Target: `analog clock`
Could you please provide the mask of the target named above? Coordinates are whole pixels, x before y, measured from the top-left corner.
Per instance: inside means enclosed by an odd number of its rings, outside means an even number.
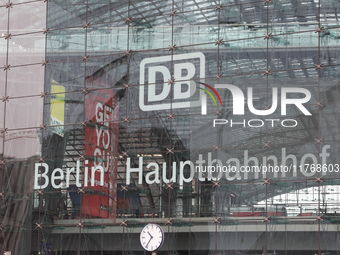
[[[149,223],[141,230],[140,235],[140,242],[143,248],[147,251],[155,251],[161,247],[163,243],[164,239],[164,233],[162,229],[158,224],[150,223]]]

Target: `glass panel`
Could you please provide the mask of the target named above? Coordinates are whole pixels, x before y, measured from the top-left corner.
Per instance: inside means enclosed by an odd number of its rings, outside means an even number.
[[[28,97],[26,98],[19,98],[9,99],[6,106],[6,128],[10,129],[29,128],[39,128],[42,122],[43,112],[42,114],[43,106],[43,99],[40,97]]]
[[[33,215],[33,193],[34,161],[25,160],[21,161],[16,161],[10,158],[6,160],[5,169],[1,173],[1,192],[3,196],[1,199],[1,214],[3,230],[2,230],[1,234],[4,239],[3,245],[3,249],[21,254],[32,250],[31,245]]]
[[[48,15],[47,27],[51,29],[67,28],[76,27],[82,28],[86,21],[86,1],[82,0],[77,0],[70,2],[59,0],[49,2],[47,11]]]
[[[105,56],[115,54],[121,54],[127,50],[127,46],[128,30],[127,26],[123,21],[113,23],[101,25],[93,25],[88,29],[87,38],[87,52],[90,56],[92,61],[93,55],[98,55]]]
[[[116,22],[121,24],[122,28],[124,25],[120,23],[125,20],[128,6],[128,2],[119,0],[121,1],[116,1],[112,2],[108,1],[89,1],[88,4],[87,15],[87,19],[88,23],[93,24],[111,23],[114,26],[116,26]],[[85,8],[82,9],[86,10]]]
[[[8,48],[9,55],[8,60],[8,64],[12,66],[16,66],[20,65],[42,63],[42,60],[44,60],[45,44],[45,35],[38,33],[40,34],[30,34],[24,35],[12,36],[11,41]],[[28,55],[29,53],[29,57],[25,57]]]
[[[10,15],[11,40],[2,40],[2,67],[6,64],[8,42],[9,70],[2,72],[0,79],[0,128],[4,125],[3,146],[0,176],[1,219],[3,244],[2,251],[50,255],[87,253],[96,254],[145,254],[138,236],[142,228],[149,222],[160,224],[164,232],[164,242],[159,254],[332,254],[339,250],[336,228],[339,223],[339,190],[338,186],[339,142],[338,35],[337,15],[339,4],[331,1],[234,1],[230,0],[120,1],[95,0],[53,1],[48,2],[15,0],[11,9],[2,4],[3,21],[0,26],[5,37],[8,11]],[[42,28],[50,28],[48,35],[42,33]],[[45,58],[45,44],[47,65],[42,65]]]
[[[0,15],[1,19],[0,26],[0,38],[3,39],[7,33],[8,23],[8,9],[7,9],[4,7],[0,7]],[[1,55],[6,53],[7,51],[7,40],[0,40],[0,53]],[[6,57],[4,56],[5,57],[1,57],[1,61],[2,67],[5,63]]]
[[[3,249],[7,251],[15,252],[19,254],[28,253],[26,252],[32,253],[37,252],[35,248],[30,244],[33,230],[32,229],[30,225],[27,227],[9,227],[2,231],[2,235],[4,239],[3,245]],[[15,217],[18,218],[20,217]]]
[[[53,30],[48,33],[47,38],[47,53],[46,58],[50,61],[66,61],[66,59],[73,60],[79,59],[82,60],[85,55],[85,36],[86,30],[82,28],[76,28],[74,29],[69,29]]]
[[[7,93],[11,99],[13,97],[31,96],[35,96],[39,95],[43,92],[44,88],[44,67],[40,64],[38,65],[31,65],[12,68],[8,71],[7,82]],[[40,101],[37,97],[38,101]]]
[[[46,3],[38,1],[29,3],[14,5],[14,2],[10,13],[9,26],[9,30],[12,35],[21,34],[31,32],[41,31],[42,35],[42,29],[46,27],[45,22],[46,24]]]
[[[40,156],[41,152],[41,132],[38,128],[36,129],[29,129],[25,130],[25,129],[9,131],[5,134],[5,141],[4,145],[5,147],[4,152],[4,156],[7,158],[16,160],[21,159],[36,157]]]

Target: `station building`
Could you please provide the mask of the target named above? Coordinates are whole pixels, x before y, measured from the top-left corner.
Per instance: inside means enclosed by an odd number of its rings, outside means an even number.
[[[0,249],[4,254],[23,255],[103,255],[115,254],[136,255],[146,254],[139,242],[140,230],[148,223],[158,223],[164,231],[164,243],[157,253],[170,255],[181,254],[278,254],[283,255],[340,254],[340,59],[340,25],[338,19],[340,4],[337,0],[144,0],[0,0],[0,105]]]

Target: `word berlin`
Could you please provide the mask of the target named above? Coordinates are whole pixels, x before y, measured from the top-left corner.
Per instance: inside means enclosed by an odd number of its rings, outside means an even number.
[[[83,186],[80,181],[80,175],[82,172],[80,168],[80,162],[78,159],[76,168],[67,168],[65,173],[61,168],[57,168],[53,170],[49,178],[49,168],[48,164],[44,163],[35,163],[35,172],[34,185],[34,189],[42,189],[46,188],[49,184],[51,182],[52,187],[56,189],[64,187],[68,188],[70,185],[70,181],[74,182],[77,187],[81,187]],[[100,182],[94,178],[89,179],[89,167],[85,166],[84,171],[84,186],[87,187],[89,183],[91,187],[96,186],[103,186],[108,187],[108,183],[104,182],[104,171],[105,173],[104,167],[97,165],[99,166],[91,166],[91,176],[95,176],[96,171],[100,171]],[[70,175],[76,171],[76,175],[70,180]],[[88,160],[85,160],[85,165],[88,164]],[[60,184],[55,184],[57,180]],[[42,184],[42,179],[45,181]],[[62,182],[66,180],[66,183]]]
[[[276,167],[280,164],[277,157],[273,155],[266,156],[262,158],[262,163],[257,157],[249,157],[249,152],[245,149],[242,163],[238,158],[229,158],[225,163],[230,166],[236,167],[236,171],[216,171],[217,176],[213,176],[210,172],[206,177],[204,171],[204,165],[208,166],[224,166],[220,159],[212,159],[212,153],[208,153],[207,160],[203,160],[203,155],[199,154],[195,166],[193,162],[189,160],[179,162],[179,174],[177,174],[177,162],[173,162],[171,178],[169,179],[166,162],[162,162],[162,179],[164,183],[176,183],[178,178],[179,185],[191,182],[196,176],[199,181],[211,180],[218,181],[225,175],[226,180],[235,180],[248,179],[248,172],[240,170],[244,167],[251,165],[256,167],[270,165]],[[76,170],[73,168],[67,168],[66,173],[60,168],[55,168],[49,176],[49,166],[45,163],[35,163],[35,174],[34,189],[42,189],[47,187],[50,181],[53,188],[69,187],[70,183],[70,177],[72,172],[76,171],[75,178],[73,177],[71,181],[75,183],[77,187],[81,187],[80,178],[81,169],[80,168],[80,161],[77,161],[77,165]],[[287,155],[286,148],[282,148],[281,153],[281,167],[287,166],[288,162],[292,162],[292,175],[297,177],[297,169],[305,176],[311,177],[316,172],[308,172],[304,166],[310,162],[315,165],[320,164],[327,164],[327,158],[331,155],[328,151],[331,145],[323,145],[320,155],[316,155],[309,153],[302,155],[299,160],[294,154]],[[134,168],[131,167],[131,158],[128,157],[126,167],[126,183],[128,186],[131,182],[131,174],[138,174],[138,184],[142,184],[144,170],[148,171],[145,176],[145,180],[147,184],[161,183],[160,172],[160,167],[158,163],[149,163],[143,170],[143,157],[139,157],[138,162],[138,167]],[[104,181],[104,168],[100,166],[91,167],[91,176],[94,176],[96,171],[100,171],[100,180],[89,179],[88,175],[89,167],[84,166],[84,186],[109,186]],[[262,171],[262,177],[259,176],[259,171],[254,171],[255,178],[259,178],[266,177],[266,172]],[[285,177],[287,171],[281,171],[282,177]],[[58,184],[54,183],[57,180],[62,181]],[[275,172],[273,177],[277,177],[277,172]],[[317,163],[320,156],[321,162]],[[43,173],[41,168],[44,168]]]

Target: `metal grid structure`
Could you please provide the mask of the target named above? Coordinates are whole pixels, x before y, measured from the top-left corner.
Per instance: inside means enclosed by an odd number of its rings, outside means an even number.
[[[256,178],[252,176],[246,180],[209,180],[181,185],[174,183],[148,184],[145,180],[150,170],[146,166],[153,162],[161,168],[164,163],[172,170],[171,165],[196,158],[199,153],[211,153],[218,159],[225,161],[230,158],[245,160],[244,151],[249,150],[251,156],[259,158],[274,156],[280,158],[282,148],[301,159],[301,155],[312,153],[318,157],[325,145],[332,145],[330,164],[339,164],[339,82],[339,66],[338,53],[340,36],[338,20],[339,3],[335,1],[288,1],[190,0],[106,1],[102,0],[52,1],[10,1],[0,1],[1,24],[0,51],[3,69],[0,88],[2,101],[0,108],[1,138],[1,179],[0,193],[1,207],[0,228],[1,252],[10,250],[14,253],[47,254],[67,252],[71,254],[104,253],[138,254],[142,252],[134,240],[141,225],[153,221],[162,225],[166,233],[166,241],[161,252],[165,254],[195,253],[216,254],[274,254],[277,249],[280,254],[317,253],[338,253],[337,232],[326,228],[332,224],[339,226],[338,174],[321,175]],[[202,51],[206,59],[206,82],[221,84],[228,83],[259,88],[255,104],[257,108],[271,105],[271,87],[283,87],[292,84],[310,89],[313,98],[306,105],[313,115],[307,116],[293,110],[291,114],[297,121],[297,126],[288,130],[282,126],[257,129],[229,129],[225,126],[212,130],[197,110],[172,108],[162,111],[142,112],[138,106],[140,61],[146,58],[171,54],[170,71],[174,75],[174,55]],[[81,159],[81,169],[85,167],[85,132],[91,121],[86,116],[88,96],[110,88],[114,93],[113,104],[119,107],[119,118],[111,122],[118,127],[118,150],[109,155],[117,164],[116,186],[100,191],[104,193],[111,189],[123,196],[120,207],[117,197],[113,206],[118,208],[114,220],[92,217],[90,213],[75,212],[74,194],[102,197],[99,192],[90,188],[70,190],[63,188],[33,190],[35,163],[47,163],[50,167],[73,168]],[[312,224],[313,230],[307,245],[289,247],[287,233]],[[63,124],[50,123],[52,101],[60,96],[64,94],[65,115]],[[126,165],[129,157],[131,166],[138,167],[140,156],[144,156],[142,184],[137,174],[131,176],[131,185],[126,185]],[[209,101],[208,105],[210,120],[215,116],[229,120],[233,117],[231,103],[221,109],[214,109],[214,103]],[[227,232],[236,233],[235,244],[239,241],[238,233],[255,245],[244,248],[225,245],[224,240],[232,237]],[[239,224],[262,234],[255,238],[245,230],[236,230],[231,227]],[[137,209],[125,198],[132,198],[132,194],[137,194],[142,206]],[[295,230],[276,229],[272,226],[281,224],[296,226]],[[278,206],[288,209],[295,205],[295,212],[278,214]],[[52,92],[53,81],[65,88],[65,92]],[[100,79],[104,85],[97,86],[89,81],[94,77]],[[239,217],[243,211],[251,212],[252,217]],[[224,93],[223,100],[231,101],[231,94]],[[285,247],[277,244],[280,239],[287,241]],[[76,174],[72,174],[71,184],[76,184]],[[112,247],[108,238],[117,238]],[[171,179],[172,171],[166,171],[167,179]],[[169,80],[172,96],[174,82]],[[63,136],[55,134],[57,129],[63,132]],[[313,201],[306,195],[313,192]],[[64,242],[64,249],[56,248]],[[104,123],[94,123],[102,128]],[[182,244],[188,241],[193,246]],[[245,117],[252,117],[248,111]],[[300,217],[295,216],[300,209]]]

